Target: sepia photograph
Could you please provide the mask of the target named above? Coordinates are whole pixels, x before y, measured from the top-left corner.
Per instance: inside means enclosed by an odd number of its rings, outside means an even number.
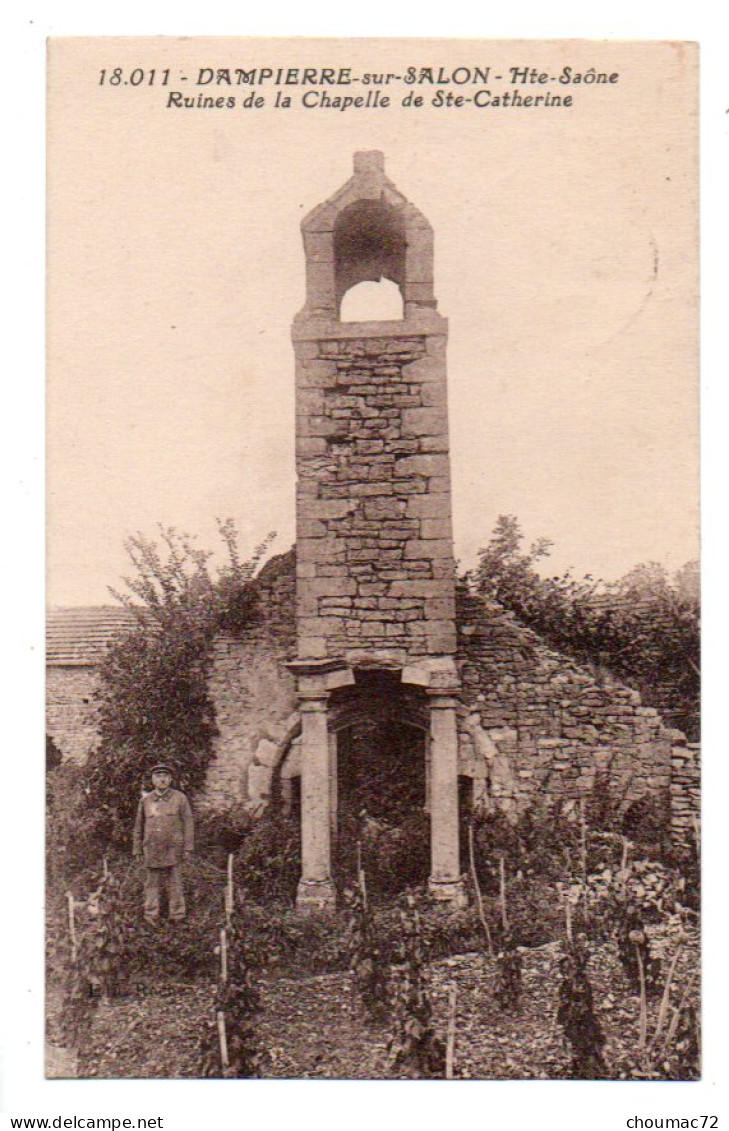
[[[48,236],[45,1069],[48,1079],[195,1079],[529,1081],[696,1081],[701,1079],[701,888],[698,336],[698,48],[687,41],[52,37],[48,43]]]

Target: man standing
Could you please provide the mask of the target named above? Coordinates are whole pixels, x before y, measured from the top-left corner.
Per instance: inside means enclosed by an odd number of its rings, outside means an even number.
[[[134,831],[133,850],[135,857],[143,858],[145,867],[144,902],[144,916],[149,923],[156,924],[159,919],[161,891],[167,889],[170,920],[183,920],[186,911],[182,875],[182,861],[191,858],[194,844],[194,833],[192,813],[187,797],[180,791],[171,788],[173,772],[167,764],[156,764],[151,771],[153,790],[142,797],[138,808]]]

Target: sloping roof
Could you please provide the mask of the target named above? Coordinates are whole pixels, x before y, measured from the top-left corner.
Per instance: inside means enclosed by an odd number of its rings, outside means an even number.
[[[137,625],[136,615],[123,607],[107,606],[59,607],[48,610],[46,625],[46,664],[52,666],[93,666],[99,663],[111,642]]]

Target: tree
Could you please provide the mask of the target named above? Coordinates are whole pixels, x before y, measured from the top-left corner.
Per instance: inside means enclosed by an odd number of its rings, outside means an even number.
[[[508,608],[527,606],[541,588],[541,578],[535,567],[536,562],[549,555],[552,544],[547,538],[541,538],[533,543],[527,552],[522,552],[523,535],[516,517],[512,515],[502,515],[498,517],[490,542],[478,552],[479,564],[473,576],[476,586],[481,595],[494,599]]]
[[[136,616],[137,625],[109,649],[99,673],[98,703],[100,740],[85,769],[85,792],[94,812],[100,837],[117,842],[127,837],[146,769],[152,761],[168,761],[175,769],[182,789],[193,790],[202,784],[212,753],[216,729],[214,707],[208,691],[211,642],[219,629],[241,630],[256,616],[257,593],[253,574],[273,536],[269,536],[246,562],[239,558],[235,526],[230,519],[217,525],[227,551],[227,563],[213,572],[210,567],[211,552],[199,550],[190,536],[160,527],[158,542],[137,534],[124,544],[135,571],[123,579],[129,593],[110,592]]]

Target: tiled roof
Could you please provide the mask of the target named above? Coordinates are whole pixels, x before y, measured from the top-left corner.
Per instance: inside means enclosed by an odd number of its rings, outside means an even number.
[[[106,606],[86,607],[60,607],[49,609],[46,622],[46,664],[53,666],[92,666],[99,663],[110,643],[138,624],[135,615],[124,607]]]

